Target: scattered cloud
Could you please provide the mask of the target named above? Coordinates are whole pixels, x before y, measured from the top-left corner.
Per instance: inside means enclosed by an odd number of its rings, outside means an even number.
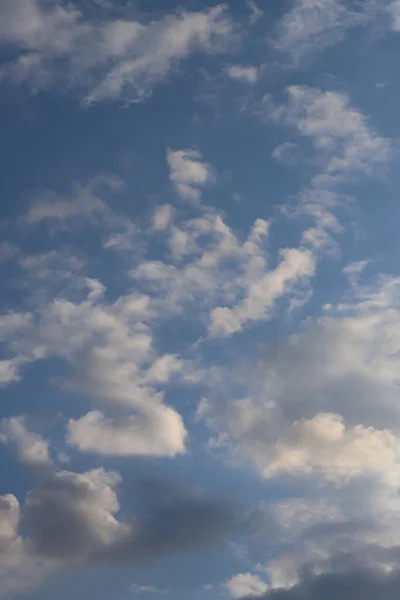
[[[140,585],[134,583],[130,585],[130,591],[135,594],[144,594],[142,593],[148,594],[146,593],[155,594],[161,594],[166,593],[166,590],[160,589],[152,586],[146,585]]]
[[[254,66],[250,66],[234,64],[227,67],[226,72],[231,79],[236,80],[247,83],[253,85],[257,82],[258,78],[258,68]]]
[[[92,411],[78,420],[71,420],[68,424],[68,443],[78,446],[81,451],[92,451],[100,454],[125,456],[136,455],[159,456],[173,456],[185,452],[185,440],[187,433],[181,417],[176,411],[168,407],[161,405],[156,409],[153,408],[142,412],[137,416],[132,415],[110,418],[98,411]]]
[[[284,12],[276,27],[275,35],[270,40],[273,48],[280,53],[289,57],[293,65],[297,67],[302,59],[316,54],[322,50],[343,40],[349,29],[367,24],[378,14],[379,4],[374,0],[368,0],[362,3],[355,3],[344,0],[296,0],[291,2],[291,8]]]
[[[122,18],[105,20],[103,14],[98,18],[90,18],[75,4],[64,4],[58,1],[48,3],[41,0],[7,0],[4,5],[0,41],[4,45],[13,48],[17,57],[2,65],[0,79],[10,79],[16,84],[26,83],[35,91],[56,86],[66,87],[77,91],[87,105],[106,100],[122,99],[129,102],[144,100],[156,85],[166,79],[176,65],[194,52],[218,53],[228,48],[235,35],[233,22],[222,4],[200,12],[184,12],[161,16],[157,20],[143,21]],[[64,69],[57,68],[61,60]]]
[[[170,171],[170,179],[174,186],[178,194],[182,199],[195,201],[199,201],[201,196],[201,188],[207,184],[213,182],[216,177],[212,168],[209,164],[203,162],[200,152],[191,149],[179,150],[175,150],[168,149],[167,154],[167,161]]]
[[[13,417],[9,419],[3,419],[1,426],[0,440],[4,442],[10,442],[16,444],[18,458],[22,463],[32,467],[50,467],[52,463],[49,452],[49,445],[47,441],[42,438],[39,434],[31,432],[27,429],[25,416],[19,417]]]
[[[259,597],[267,591],[269,587],[260,577],[251,573],[240,573],[235,575],[222,584],[221,585],[226,589],[233,598],[252,597]]]

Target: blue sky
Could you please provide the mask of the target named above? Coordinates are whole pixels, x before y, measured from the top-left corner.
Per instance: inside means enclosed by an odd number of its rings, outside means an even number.
[[[399,183],[398,54],[400,50],[400,0],[251,0],[239,2],[129,0],[3,0],[0,7],[1,191],[0,430],[0,598],[217,600],[259,597],[265,600],[391,600],[399,596],[400,498],[400,428]]]

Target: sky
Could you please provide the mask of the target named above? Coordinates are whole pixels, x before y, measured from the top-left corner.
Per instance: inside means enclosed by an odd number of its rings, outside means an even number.
[[[400,593],[400,235],[400,128],[399,111],[400,0],[207,0],[1,0],[0,5],[0,258],[2,289],[0,300],[0,598],[38,600],[198,600],[398,600]]]

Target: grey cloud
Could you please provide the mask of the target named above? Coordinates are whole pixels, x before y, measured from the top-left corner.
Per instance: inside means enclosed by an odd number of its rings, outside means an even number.
[[[200,548],[221,549],[229,534],[239,527],[239,513],[234,505],[219,499],[185,489],[165,481],[149,480],[145,484],[146,494],[143,484],[139,485],[139,494],[136,498],[136,512],[131,534],[94,557],[120,561],[134,561],[149,560],[164,555],[191,551]]]
[[[290,588],[273,589],[258,598],[265,600],[378,600],[398,600],[400,592],[400,575],[397,570],[392,573],[386,574],[376,571],[359,569],[351,571],[338,573],[328,573],[316,576],[305,573],[300,583]]]
[[[200,547],[221,548],[229,533],[239,526],[238,516],[234,507],[228,503],[166,482],[149,481],[145,484],[136,482],[133,491],[128,491],[127,508],[131,513],[125,522],[118,520],[119,506],[116,491],[119,480],[118,475],[98,469],[82,474],[63,472],[56,473],[39,487],[28,494],[25,508],[23,521],[30,536],[26,543],[31,553],[67,561],[78,559],[105,562],[133,562],[153,559],[163,555],[190,551]]]

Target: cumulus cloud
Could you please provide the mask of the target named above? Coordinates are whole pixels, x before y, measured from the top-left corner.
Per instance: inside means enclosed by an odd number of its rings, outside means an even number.
[[[186,431],[180,416],[176,411],[163,403],[163,393],[160,387],[165,386],[170,379],[178,375],[183,365],[179,359],[171,355],[158,356],[154,349],[151,332],[143,321],[148,313],[148,304],[145,297],[135,293],[118,299],[112,306],[102,302],[105,289],[97,280],[87,279],[86,283],[88,291],[86,299],[77,303],[62,298],[53,300],[49,305],[40,306],[33,315],[6,315],[0,324],[3,340],[8,340],[17,356],[28,362],[52,356],[63,358],[70,365],[71,375],[67,385],[71,388],[85,393],[106,408],[112,414],[105,415],[98,411],[93,411],[81,419],[72,420],[69,425],[69,441],[86,450],[97,451],[104,454],[137,454],[173,455],[184,451]],[[114,409],[125,411],[125,425],[120,424],[122,417],[112,413]],[[136,441],[128,440],[133,435]]]
[[[35,90],[61,85],[77,90],[83,97],[86,104],[120,98],[130,101],[138,101],[149,95],[156,84],[164,80],[175,66],[193,52],[219,52],[229,46],[233,35],[233,23],[223,6],[216,6],[208,10],[167,15],[155,20],[141,22],[124,17],[117,19],[91,18],[76,4],[64,4],[58,1],[47,3],[41,0],[7,0],[4,5],[0,41],[13,49],[18,57],[1,66],[1,79],[9,78],[18,83],[26,83]],[[63,70],[57,67],[63,60]]]
[[[167,161],[170,171],[170,179],[180,197],[187,200],[199,200],[201,196],[201,188],[214,180],[214,172],[212,168],[209,164],[203,162],[200,152],[191,149],[179,150],[174,150],[168,149],[167,154]]]
[[[183,552],[200,547],[214,548],[223,544],[228,534],[238,526],[235,513],[231,505],[212,498],[203,493],[195,493],[172,483],[154,480],[138,481],[135,489],[128,499],[132,504],[132,511],[125,520],[121,518],[117,492],[121,481],[119,474],[99,468],[82,473],[67,471],[55,471],[46,478],[26,495],[21,517],[19,503],[13,495],[0,497],[0,537],[1,547],[10,557],[13,546],[17,545],[24,552],[23,561],[34,560],[40,557],[55,567],[78,561],[137,562],[154,559],[163,555]],[[24,527],[24,538],[18,534],[21,523]],[[148,492],[158,491],[159,495],[155,497]]]
[[[42,438],[39,434],[29,431],[26,424],[26,419],[23,415],[19,417],[13,417],[9,419],[5,419],[1,422],[0,435],[0,440],[4,442],[10,442],[16,444],[18,458],[22,463],[32,467],[49,467],[52,463],[49,453],[49,445],[47,441]]]
[[[282,438],[277,441],[269,463],[263,472],[265,476],[277,474],[281,471],[296,474],[310,474],[314,472],[321,473],[325,476],[336,480],[368,473],[389,477],[396,481],[400,473],[397,468],[400,449],[400,443],[397,437],[389,430],[377,430],[359,425],[347,430],[342,416],[332,413],[318,413],[314,418],[294,422],[286,438]]]
[[[252,459],[262,474],[269,477],[275,469],[308,474],[317,471],[320,475],[332,478],[369,472],[396,479],[399,427],[397,361],[400,339],[398,325],[398,309],[395,296],[398,283],[395,278],[382,283],[377,289],[357,289],[357,299],[346,305],[339,305],[336,313],[310,322],[304,330],[289,337],[267,342],[263,351],[263,361],[265,372],[265,392],[237,400],[228,404],[202,401],[199,413],[223,435],[230,437],[236,452]]]
[[[161,456],[173,456],[185,452],[185,440],[187,433],[182,419],[178,413],[169,407],[161,405],[155,410],[154,408],[143,412],[136,416],[131,415],[119,417],[108,418],[99,411],[92,411],[80,419],[68,421],[68,443],[78,446],[81,451],[92,451],[100,454],[125,456],[134,455]]]
[[[250,597],[251,596],[259,597],[265,592],[266,592],[269,586],[258,576],[251,573],[240,573],[235,575],[222,584],[221,584],[230,594],[234,598]]]
[[[115,489],[121,478],[115,473],[100,469],[96,469],[85,473],[79,474],[66,471],[57,472],[40,486],[27,494],[24,518],[31,535],[29,542],[31,551],[48,557],[83,558],[105,546],[110,545],[128,530],[126,526],[118,521],[117,516],[119,505]]]
[[[388,573],[377,570],[367,570],[357,564],[353,571],[343,564],[342,570],[337,573],[331,572],[320,574],[313,574],[305,566],[301,581],[297,584],[288,588],[273,589],[258,597],[263,600],[319,600],[324,597],[330,600],[366,600],[378,598],[385,600],[394,600],[398,595],[400,584],[400,578],[396,569]],[[347,557],[343,556],[340,562],[345,563]]]
[[[231,79],[241,81],[250,84],[256,84],[258,77],[258,71],[257,67],[249,65],[233,64],[227,67],[226,72]]]

